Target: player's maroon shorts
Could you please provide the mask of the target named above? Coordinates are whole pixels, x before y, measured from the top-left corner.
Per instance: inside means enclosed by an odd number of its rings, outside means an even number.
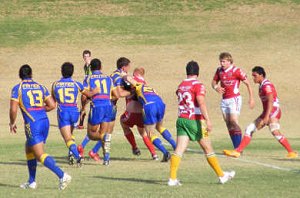
[[[279,120],[281,117],[281,109],[278,107],[273,107],[273,108],[270,114],[270,118],[275,118]],[[265,111],[259,116],[262,120],[264,117],[266,112]]]
[[[132,113],[126,112],[121,115],[121,122],[125,124],[130,127],[134,127],[132,126],[136,125],[141,128],[145,127],[144,126],[143,121],[143,114],[141,113]]]

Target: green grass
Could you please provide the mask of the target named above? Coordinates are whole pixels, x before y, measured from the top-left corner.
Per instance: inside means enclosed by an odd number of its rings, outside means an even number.
[[[219,114],[219,98],[208,86],[215,68],[210,67],[217,64],[217,54],[224,50],[233,52],[235,61],[247,69],[248,76],[252,64],[262,64],[266,66],[272,80],[277,85],[284,113],[282,127],[292,146],[297,150],[300,146],[297,117],[299,113],[298,102],[299,94],[297,84],[297,76],[285,71],[298,71],[299,61],[296,57],[299,50],[297,43],[300,39],[299,0],[248,0],[181,1],[177,0],[147,1],[110,0],[104,1],[25,1],[1,1],[0,12],[0,62],[3,69],[2,84],[11,87],[17,82],[17,67],[25,62],[34,65],[34,78],[41,79],[47,86],[59,78],[57,69],[61,62],[69,60],[75,63],[78,80],[83,76],[77,66],[83,64],[80,55],[83,49],[88,48],[93,51],[93,56],[103,58],[106,71],[113,71],[115,60],[120,54],[130,57],[136,65],[144,65],[147,70],[147,79],[158,88],[167,105],[166,126],[175,131],[174,121],[176,116],[175,86],[184,75],[184,69],[179,67],[192,58],[200,61],[201,75],[207,87],[209,108],[214,126],[212,137],[215,150],[219,155],[226,148],[231,148],[230,140],[225,132],[225,126]],[[7,118],[9,94],[7,87],[3,85],[1,99],[1,114],[0,125],[3,130],[0,135],[0,197],[223,197],[299,197],[299,160],[285,160],[286,151],[271,136],[267,129],[257,133],[241,159],[236,160],[219,156],[219,162],[225,170],[235,169],[237,173],[236,178],[224,186],[217,184],[217,178],[208,165],[203,154],[198,152],[198,145],[191,143],[189,147],[195,150],[185,153],[178,175],[184,185],[178,188],[169,188],[166,184],[169,172],[169,164],[152,161],[148,152],[139,138],[138,141],[143,153],[140,157],[134,157],[128,144],[120,133],[120,126],[117,124],[112,145],[112,161],[108,168],[87,159],[84,167],[80,169],[68,166],[65,159],[67,151],[56,128],[52,127],[46,149],[48,153],[54,156],[60,166],[73,176],[73,181],[64,192],[57,191],[58,181],[54,174],[39,164],[37,178],[39,188],[35,191],[25,191],[18,188],[19,184],[27,180],[27,170],[24,152],[24,138],[20,113],[18,120],[19,135],[8,135]],[[244,109],[240,120],[243,128],[259,113],[259,101],[255,112]],[[84,133],[78,132],[77,141],[82,140]],[[55,111],[50,119],[51,123],[56,122]],[[267,167],[271,165],[284,170]],[[88,145],[88,151],[94,143]]]
[[[299,32],[299,26],[289,25],[283,18],[282,23],[276,23],[272,20],[266,22],[262,19],[263,24],[257,23],[253,24],[253,16],[238,12],[231,16],[232,12],[240,5],[254,6],[259,2],[265,5],[269,5],[281,3],[283,5],[298,5],[299,1],[276,1],[272,0],[260,1],[231,1],[220,0],[216,1],[106,1],[90,1],[86,3],[79,1],[69,1],[65,2],[53,1],[20,1],[17,3],[7,2],[3,2],[0,11],[2,15],[0,19],[0,33],[1,47],[12,47],[17,46],[21,47],[30,44],[36,44],[45,45],[50,42],[61,42],[67,44],[74,44],[90,42],[94,42],[107,43],[115,45],[160,45],[183,44],[200,44],[203,42],[236,42],[242,39],[253,40],[288,34],[292,36],[297,36]],[[223,12],[224,18],[230,17],[234,17],[233,20],[227,20],[223,21],[216,13]],[[285,26],[291,27],[293,28],[284,28]],[[249,25],[251,28],[249,32]]]
[[[217,178],[208,165],[203,154],[199,152],[198,146],[194,143],[190,143],[190,148],[194,150],[186,153],[182,161],[179,171],[179,177],[184,185],[180,187],[171,188],[166,185],[169,172],[169,164],[151,160],[148,152],[140,139],[136,139],[142,151],[141,157],[135,157],[131,154],[130,147],[123,136],[118,132],[114,135],[112,145],[112,158],[110,166],[106,167],[93,161],[85,161],[85,165],[80,169],[67,165],[66,158],[67,150],[57,132],[57,128],[52,128],[46,148],[47,152],[54,156],[59,165],[73,177],[73,181],[65,191],[61,192],[57,189],[58,182],[55,176],[47,169],[39,164],[37,174],[38,190],[23,190],[18,188],[19,184],[27,179],[27,171],[25,157],[23,153],[23,135],[10,136],[7,140],[0,140],[1,150],[0,175],[1,173],[0,186],[1,194],[12,197],[19,197],[21,192],[23,197],[36,197],[40,196],[47,197],[86,197],[179,197],[187,196],[192,197],[283,197],[297,197],[299,192],[297,190],[300,177],[299,172],[299,160],[288,160],[284,159],[285,152],[273,138],[263,139],[255,139],[246,151],[241,160],[219,157],[219,161],[225,170],[234,169],[237,173],[236,178],[232,181],[224,185],[217,184]],[[213,143],[217,145],[216,150],[219,153],[221,149],[228,147],[230,143],[225,139],[220,139]],[[291,169],[291,171],[278,170],[253,163],[255,162],[269,164]],[[80,132],[76,132],[78,141],[82,138],[84,133]],[[296,145],[300,145],[300,139],[291,139]],[[90,143],[87,147],[88,151],[94,143]]]

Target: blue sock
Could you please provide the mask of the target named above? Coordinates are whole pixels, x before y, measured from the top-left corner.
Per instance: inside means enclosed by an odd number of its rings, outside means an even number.
[[[236,148],[240,145],[242,137],[242,134],[236,134],[234,135],[230,135],[234,148]]]
[[[73,144],[69,147],[70,152],[74,155],[74,157],[78,160],[80,158],[79,153],[77,149],[77,147],[75,143]]]
[[[41,163],[42,163],[53,172],[60,178],[63,178],[64,173],[57,165],[56,167],[56,163],[53,157],[52,157],[47,154],[43,154],[41,157]]]
[[[36,174],[37,160],[34,158],[35,159],[27,160],[27,164],[29,173],[29,176],[28,183],[31,183],[35,181]]]
[[[168,151],[166,149],[162,144],[161,140],[158,138],[156,137],[152,138],[154,137],[151,138],[153,145],[155,145],[155,147],[159,149],[163,154],[167,154]]]
[[[85,147],[90,140],[88,136],[86,135],[84,139],[81,144],[84,149]]]
[[[174,139],[172,139],[172,136],[170,132],[166,129],[161,133],[161,134],[165,140],[166,140],[172,145],[173,149],[174,151],[176,147],[176,143]]]
[[[94,153],[98,153],[99,150],[102,146],[102,142],[100,139],[93,148],[92,150]]]
[[[110,159],[110,153],[105,153],[103,159],[105,161],[109,161]]]

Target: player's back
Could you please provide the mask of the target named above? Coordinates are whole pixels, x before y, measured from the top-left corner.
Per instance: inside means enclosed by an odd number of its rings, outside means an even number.
[[[111,78],[101,73],[96,71],[97,72],[93,72],[93,74],[89,76],[84,86],[92,90],[97,88],[98,90],[98,92],[92,97],[92,101],[91,105],[96,106],[111,105],[111,99],[112,91],[114,88],[113,82]]]
[[[138,99],[139,102],[143,105],[144,105],[157,102],[162,102],[162,100],[161,98],[152,87],[149,86],[141,83],[137,83],[136,87],[135,85],[136,92]]]
[[[47,98],[51,96],[50,95],[47,89],[42,85],[36,82],[31,79],[27,79],[13,87],[11,99],[17,101],[19,104],[25,123],[31,122],[42,119],[47,118],[46,109],[45,111],[44,103]]]
[[[83,91],[83,89],[84,89],[82,84],[76,81],[75,81],[71,78],[63,78],[53,83],[53,94],[58,104],[58,108],[61,110],[68,111],[78,111],[78,103],[79,93]]]
[[[193,119],[199,119],[201,118],[201,114],[200,110],[199,105],[196,99],[197,96],[201,95],[205,96],[206,92],[204,85],[201,83],[196,79],[184,79],[180,84],[177,89],[176,93],[178,97],[178,104],[179,102],[178,109],[178,116],[182,118]]]

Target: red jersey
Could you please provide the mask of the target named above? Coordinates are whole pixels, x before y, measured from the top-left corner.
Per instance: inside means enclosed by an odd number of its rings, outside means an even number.
[[[218,68],[214,76],[213,80],[214,80],[217,82],[221,81],[221,87],[224,88],[225,88],[225,92],[223,95],[223,99],[226,99],[236,97],[240,95],[239,89],[240,81],[243,81],[247,79],[247,77],[245,73],[239,68],[235,66],[231,66],[225,70],[221,67]]]
[[[176,93],[178,97],[178,117],[183,118],[194,120],[198,120],[203,119],[203,117],[200,110],[199,105],[196,99],[196,97],[201,95],[205,96],[206,92],[204,85],[197,80],[195,79],[184,79],[178,87]]]
[[[263,110],[266,111],[267,109],[267,95],[272,94],[273,94],[273,108],[275,107],[279,107],[279,99],[278,99],[276,90],[274,86],[269,80],[265,79],[260,85],[259,90],[259,95],[263,105]]]

